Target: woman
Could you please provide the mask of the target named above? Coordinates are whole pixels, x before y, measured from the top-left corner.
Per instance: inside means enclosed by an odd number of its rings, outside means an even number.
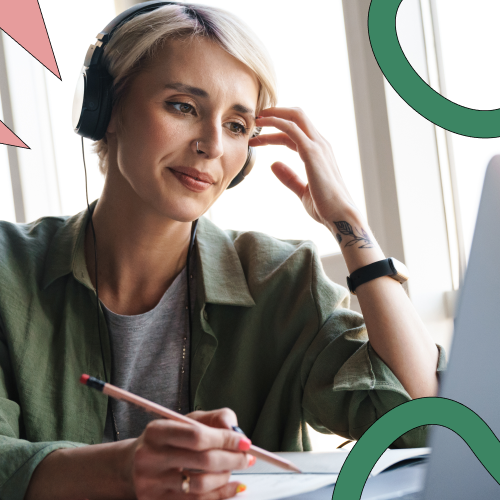
[[[46,218],[23,226],[1,223],[0,295],[0,496],[5,499],[112,498],[230,498],[244,487],[229,480],[230,471],[253,464],[245,453],[250,441],[229,429],[238,423],[255,444],[274,451],[309,450],[306,422],[319,430],[357,438],[382,414],[408,399],[436,395],[439,352],[399,283],[387,276],[366,282],[355,289],[365,318],[348,310],[348,291],[326,280],[314,247],[309,242],[281,241],[262,234],[222,231],[202,217],[238,174],[247,157],[248,146],[283,145],[297,152],[305,165],[308,183],[304,183],[280,161],[271,166],[277,178],[297,195],[312,218],[328,227],[339,243],[350,273],[385,257],[346,189],[329,145],[301,110],[277,107],[273,70],[266,53],[249,29],[231,15],[212,7],[170,5],[139,15],[118,29],[105,49],[106,63],[114,81],[115,101],[106,134],[96,145],[106,180],[101,198],[92,205],[96,247],[87,211],[70,218]],[[112,382],[184,413],[189,414],[201,424],[189,426],[166,420],[153,420],[78,384],[81,372],[105,379],[109,371]],[[401,446],[423,445],[423,429],[416,429],[396,442]],[[201,217],[192,254],[188,254],[193,222]],[[256,127],[275,127],[281,132],[252,137]],[[96,314],[96,282],[101,303]]]

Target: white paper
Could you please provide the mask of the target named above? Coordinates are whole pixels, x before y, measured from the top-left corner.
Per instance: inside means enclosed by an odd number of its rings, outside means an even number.
[[[405,449],[387,450],[380,458],[372,470],[371,476],[375,476],[381,472],[382,472],[391,466],[405,460],[423,457],[427,456],[431,452],[430,448],[408,448],[410,449]]]
[[[316,490],[326,486],[331,485],[333,494],[333,486],[339,474],[248,474],[244,475],[238,474],[231,476],[230,481],[239,481],[248,487],[244,492],[238,494],[237,498],[243,500],[275,500]]]
[[[330,452],[280,452],[276,454],[292,462],[302,470],[303,474],[294,474],[257,459],[255,466],[241,471],[234,471],[231,477],[231,481],[239,481],[247,486],[247,490],[237,496],[243,500],[275,500],[316,490],[328,485],[332,485],[332,490],[343,464],[350,452],[342,450]],[[375,476],[393,465],[408,459],[424,457],[430,453],[430,448],[412,448],[414,449],[387,450],[377,462],[372,471],[371,476]]]

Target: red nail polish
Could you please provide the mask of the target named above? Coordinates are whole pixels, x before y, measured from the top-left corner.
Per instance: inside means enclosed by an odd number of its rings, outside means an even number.
[[[238,449],[241,451],[247,451],[249,450],[251,445],[251,441],[248,438],[244,437],[242,438],[241,438],[238,444]]]
[[[263,116],[257,116],[256,119],[264,118],[263,117]]]
[[[254,465],[256,462],[256,458],[255,456],[251,456],[248,463],[249,465],[249,467]]]

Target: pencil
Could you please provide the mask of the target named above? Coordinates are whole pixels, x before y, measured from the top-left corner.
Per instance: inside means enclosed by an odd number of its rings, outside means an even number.
[[[116,399],[123,400],[136,405],[149,412],[165,418],[192,425],[198,425],[197,421],[146,399],[90,376],[86,374],[82,374],[80,378],[81,383],[97,390]],[[301,470],[291,462],[273,453],[253,445],[250,448],[247,452],[255,457],[281,468],[294,472],[301,473]]]

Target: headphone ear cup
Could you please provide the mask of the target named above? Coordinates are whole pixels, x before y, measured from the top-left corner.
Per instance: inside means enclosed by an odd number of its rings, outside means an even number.
[[[95,68],[88,68],[84,75],[84,88],[83,99],[81,105],[80,117],[78,123],[75,127],[75,131],[82,136],[96,141],[102,139],[105,135],[111,114],[112,104],[112,87],[113,79],[106,70]]]
[[[96,126],[95,136],[94,140],[100,140],[105,136],[110,119],[113,105],[113,95],[112,86],[113,80],[107,71],[103,71],[103,75],[100,75],[101,101],[100,111],[98,116],[98,120]]]
[[[243,167],[237,175],[232,181],[229,185],[227,189],[232,188],[242,182],[252,169],[255,163],[257,154],[255,148],[249,146],[248,151],[247,158],[245,163]]]

